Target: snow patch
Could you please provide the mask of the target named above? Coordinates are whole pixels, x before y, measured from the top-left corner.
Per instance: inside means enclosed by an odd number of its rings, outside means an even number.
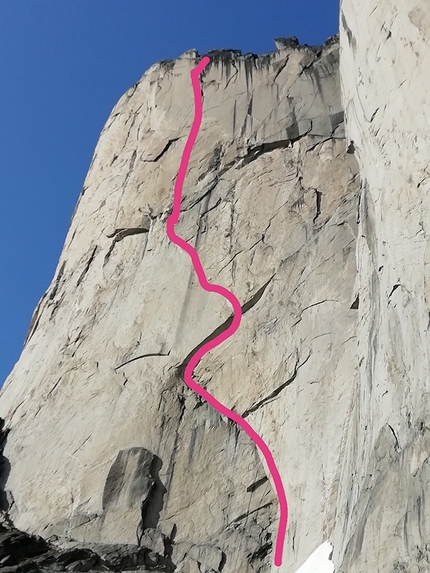
[[[296,573],[334,573],[335,569],[333,563],[330,559],[333,551],[333,547],[330,542],[325,542],[315,550],[302,566],[298,569]]]

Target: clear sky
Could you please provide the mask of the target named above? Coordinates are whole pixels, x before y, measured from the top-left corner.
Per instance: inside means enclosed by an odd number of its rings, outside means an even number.
[[[295,36],[303,43],[317,46],[338,31],[338,0],[127,0],[0,0],[0,101],[1,119],[0,144],[0,386],[19,357],[32,313],[38,301],[51,282],[67,231],[72,213],[84,180],[100,132],[111,110],[121,95],[141,77],[145,70],[158,60],[174,58],[194,47],[202,54],[212,49],[233,48],[244,52],[264,53],[275,49],[273,38]]]

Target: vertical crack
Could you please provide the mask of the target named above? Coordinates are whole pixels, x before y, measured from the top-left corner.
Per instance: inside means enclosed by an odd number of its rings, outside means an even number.
[[[315,190],[315,191],[316,213],[313,219],[313,223],[315,223],[321,213],[321,206],[322,192]]]
[[[91,253],[86,265],[83,271],[79,277],[76,286],[79,286],[83,279],[87,273],[94,259],[98,247],[96,246],[95,246]]]
[[[178,423],[175,435],[171,458],[170,457],[169,466],[167,472],[167,477],[166,488],[169,493],[172,482],[175,466],[179,440],[180,434],[179,430],[185,413],[185,397],[182,393],[178,397],[180,404],[180,411],[179,416]]]

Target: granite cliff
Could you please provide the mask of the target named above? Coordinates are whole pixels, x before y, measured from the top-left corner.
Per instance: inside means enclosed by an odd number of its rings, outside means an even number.
[[[331,38],[321,47],[300,46],[295,39],[276,39],[276,51],[260,56],[229,50],[209,52],[210,63],[201,75],[203,119],[185,183],[182,213],[175,231],[197,249],[209,280],[230,289],[242,303],[243,320],[237,334],[204,357],[195,371],[195,380],[250,423],[270,447],[284,481],[290,513],[281,572],[292,573],[324,542],[332,543],[331,558],[338,572],[429,571],[430,542],[425,517],[430,423],[426,414],[428,391],[427,221],[427,147],[428,117],[423,62],[427,53],[425,8],[406,6],[405,0],[387,0],[383,8],[371,0],[356,4],[343,0],[339,38]],[[202,57],[193,49],[175,60],[156,63],[117,103],[103,129],[75,211],[53,281],[34,312],[21,357],[0,392],[0,414],[2,418],[0,506],[4,514],[0,532],[0,563],[10,571],[156,571],[244,573],[274,571],[272,552],[278,514],[277,499],[264,463],[250,438],[185,387],[181,376],[193,352],[229,325],[232,311],[225,299],[201,290],[188,257],[167,239],[165,226],[172,207],[173,185],[194,114],[190,72]]]

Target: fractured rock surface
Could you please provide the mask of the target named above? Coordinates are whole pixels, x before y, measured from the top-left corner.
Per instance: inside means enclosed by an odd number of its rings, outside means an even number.
[[[3,515],[0,518],[0,568],[3,573],[39,573],[75,571],[80,572],[113,571],[140,571],[171,572],[175,570],[174,565],[169,558],[152,550],[151,545],[146,546],[109,544],[111,545],[69,543],[67,548],[55,543],[55,538],[47,541],[40,537],[19,531],[10,524],[7,516]]]
[[[351,437],[345,462],[350,477],[343,487],[343,503],[347,510],[342,517],[342,533],[334,543],[336,560],[341,572],[356,573],[370,569],[382,573],[396,571],[419,573],[430,571],[430,557],[428,509],[430,486],[429,406],[430,402],[429,319],[429,264],[430,190],[429,159],[430,104],[426,65],[430,58],[430,16],[428,3],[420,0],[388,0],[384,2],[343,0],[341,15],[341,62],[342,96],[345,104],[349,142],[353,141],[361,173],[360,207],[357,255],[358,269],[357,284],[360,300],[358,339],[359,376],[349,423]]]
[[[202,291],[187,256],[167,239],[165,225],[173,203],[173,186],[194,112],[189,72],[201,58],[193,49],[176,60],[156,64],[118,101],[102,131],[52,283],[35,310],[22,354],[0,393],[0,413],[7,425],[4,480],[6,509],[16,528],[45,537],[58,536],[58,544],[120,544],[126,546],[152,543],[156,554],[164,554],[182,572],[270,572],[278,512],[277,500],[254,442],[185,387],[181,375],[193,351],[228,325],[232,310],[222,297]],[[202,74],[203,122],[190,162],[177,233],[197,249],[209,280],[229,288],[243,304],[243,319],[238,333],[201,360],[194,377],[219,400],[245,417],[271,448],[285,485],[290,511],[283,570],[294,571],[324,541],[332,539],[338,522],[337,503],[344,477],[344,459],[349,443],[358,369],[357,322],[361,301],[356,290],[356,249],[359,179],[355,155],[347,152],[340,94],[339,45],[335,37],[320,48],[300,46],[292,39],[276,39],[277,51],[260,57],[233,51],[210,51],[211,62]]]

